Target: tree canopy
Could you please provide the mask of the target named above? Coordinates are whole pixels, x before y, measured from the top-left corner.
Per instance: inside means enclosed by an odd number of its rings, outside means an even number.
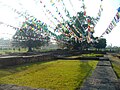
[[[46,24],[44,24],[39,21],[37,21],[33,19],[29,20],[26,20],[22,25],[20,29],[18,29],[13,37],[13,45],[16,46],[28,47],[28,51],[32,51],[33,46],[34,47],[38,47],[42,46],[46,44],[48,44],[48,43],[50,39],[50,37],[49,37],[47,32],[49,32]]]
[[[51,36],[54,36],[56,41],[60,41],[62,45],[63,43],[65,47],[72,47],[74,49],[81,49],[88,48],[93,44],[94,44],[95,37],[93,36],[94,30],[94,28],[98,19],[96,19],[90,16],[87,16],[84,11],[79,11],[76,16],[72,16],[72,18],[69,14],[65,15],[70,19],[64,20],[62,21],[64,22],[58,22],[57,26],[56,24],[55,27],[54,32],[49,31],[47,25],[48,24],[43,23],[39,20],[36,20],[36,18],[33,18],[25,21],[21,27],[20,30],[17,30],[15,35],[13,36],[14,42],[16,42],[20,45],[25,46],[29,48],[29,51],[31,51],[31,48],[34,47],[41,46],[45,44],[47,44],[50,39]],[[60,34],[58,35],[56,35],[56,32]],[[84,5],[83,8],[85,7]],[[55,18],[56,20],[56,17]]]
[[[98,41],[94,43],[94,47],[98,49],[103,49],[107,46],[106,41],[106,39],[104,38],[100,38],[102,39],[98,39]]]
[[[55,29],[56,32],[61,32],[61,36],[60,34],[58,39],[60,39],[64,41],[65,42],[67,42],[67,45],[71,46],[70,45],[75,49],[81,48],[79,49],[87,48],[91,46],[91,42],[92,44],[94,39],[95,39],[93,35],[94,31],[94,27],[97,21],[98,20],[94,18],[89,16],[84,15],[84,12],[80,11],[82,12],[78,12],[77,15],[78,16],[74,16],[69,19],[71,20],[69,20],[64,23],[62,23],[58,24],[56,28]]]

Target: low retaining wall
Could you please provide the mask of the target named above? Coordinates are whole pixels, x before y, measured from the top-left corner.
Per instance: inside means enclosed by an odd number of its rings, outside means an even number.
[[[13,55],[9,56],[6,56],[0,57],[0,67],[11,66],[23,64],[28,63],[37,62],[46,61],[50,61],[58,59],[58,56],[68,56],[73,55],[78,53],[75,51],[55,51],[57,52],[52,52],[44,53],[37,55],[30,55],[32,54],[28,55],[30,54],[27,55],[27,54],[23,56],[19,55],[20,56],[11,56]]]
[[[72,50],[55,50],[57,51],[52,51],[45,53],[33,53],[35,52],[31,53],[24,53],[18,54],[20,53],[15,54],[17,53],[9,54],[11,56],[1,56],[0,59],[0,67],[10,66],[23,64],[26,63],[39,62],[43,61],[47,61],[56,60],[58,56],[68,56],[76,54],[76,51]]]
[[[56,51],[46,53],[42,53],[38,55],[33,54],[35,55],[28,54],[26,53],[23,57],[22,55],[16,56],[11,56],[13,55],[9,56],[6,56],[0,57],[0,67],[10,66],[23,64],[26,63],[38,62],[45,61],[49,61],[59,59],[59,57],[62,57],[60,56],[64,57],[64,56],[79,55],[85,53],[90,53],[85,51],[86,52],[82,52],[73,50],[58,50]]]
[[[46,61],[55,60],[56,58],[56,57],[52,55],[53,56],[49,55],[33,55],[31,56],[12,56],[0,57],[0,67],[10,66],[14,65],[18,65],[26,63],[38,62],[42,61]]]

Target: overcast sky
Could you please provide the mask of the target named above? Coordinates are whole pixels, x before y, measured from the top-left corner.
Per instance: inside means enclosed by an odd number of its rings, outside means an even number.
[[[58,18],[61,22],[62,20],[55,11],[56,9],[51,5],[50,0],[42,0],[40,1],[43,1],[43,4],[39,4],[40,0],[6,0],[0,0],[0,21],[1,21],[8,24],[12,25],[16,27],[20,27],[22,23],[25,19],[25,18],[19,15],[12,10],[12,8],[14,8],[21,12],[23,11],[24,13],[25,11],[29,12],[29,14],[34,16],[39,19],[45,22],[53,27],[54,27],[51,23],[49,19],[56,23],[56,21],[50,16],[52,15],[47,15],[47,17],[49,18],[46,18],[45,13],[44,13],[42,12],[46,10],[43,8],[44,3],[45,4],[47,9],[50,10],[55,17],[59,17]],[[95,33],[94,35],[99,37],[107,28],[110,23],[114,17],[117,11],[117,9],[120,5],[120,0],[103,0],[102,4],[103,8],[103,13],[102,11],[101,17],[95,28]],[[120,42],[119,38],[120,34],[120,21],[115,28],[114,28],[110,34],[106,35],[103,36],[107,39],[108,45],[119,46],[120,46]],[[100,3],[101,5],[101,0],[84,0],[87,8],[87,14],[92,16],[95,17],[97,16],[99,9]],[[66,6],[67,10],[69,10],[69,11],[71,15],[75,15],[76,13],[76,12],[80,11],[81,4],[80,0],[71,0],[73,7],[71,5],[69,1],[70,0],[63,0]],[[1,37],[6,38],[11,38],[12,36],[15,32],[15,30],[9,27],[7,27],[4,25],[0,25],[0,39]],[[65,15],[63,10],[62,9],[63,7],[61,3],[56,3],[57,6],[59,6],[58,8],[64,18],[67,19]],[[52,0],[55,1],[59,1],[57,0]],[[75,8],[75,12],[74,10]],[[46,13],[47,14],[47,11]]]

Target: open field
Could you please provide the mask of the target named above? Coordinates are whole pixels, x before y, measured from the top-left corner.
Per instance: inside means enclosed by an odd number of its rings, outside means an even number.
[[[8,49],[0,49],[0,53],[1,55],[13,53],[25,53],[29,50],[26,48],[16,48],[12,49],[14,48],[10,48]],[[56,49],[37,49],[33,48],[33,51],[38,52],[46,52],[51,51]]]
[[[5,55],[3,54],[15,53],[22,53],[27,52],[27,49],[25,48],[20,48],[22,49],[16,48],[14,49],[4,49],[0,50],[0,54]]]
[[[81,86],[83,81],[88,77],[95,68],[98,61],[85,61],[85,62],[78,60],[66,60],[68,61],[62,60],[57,60],[55,61],[45,62],[30,64],[23,65],[17,66],[12,66],[7,68],[1,69],[0,70],[0,83],[3,84],[15,84],[21,86],[27,86],[35,88],[45,88],[57,90],[75,90],[75,89],[80,87]]]

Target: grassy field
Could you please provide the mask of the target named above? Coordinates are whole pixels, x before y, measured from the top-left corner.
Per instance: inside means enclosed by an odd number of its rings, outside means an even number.
[[[117,75],[119,79],[120,77],[120,59],[117,57],[111,56],[112,60],[112,64],[113,68]]]
[[[19,51],[19,48],[15,48],[14,50],[12,49],[6,49],[0,50],[0,54],[5,55],[3,54],[15,53],[20,53],[27,52],[27,49],[23,48],[22,47]]]
[[[30,64],[22,65],[18,66],[10,67],[4,69],[0,69],[0,83],[3,84],[15,84],[21,86],[27,86],[35,88],[46,88],[56,90],[75,90],[75,89],[80,87],[85,79],[88,77],[95,68],[97,63],[97,61],[89,61],[71,60],[58,60],[56,61],[44,62],[40,63]]]
[[[21,49],[18,48],[13,49],[15,50],[11,49],[5,49],[1,50],[0,48],[0,54],[5,55],[3,54],[16,53],[24,53],[28,51],[28,49],[26,48],[19,48]],[[37,49],[33,48],[33,51],[40,52],[46,52],[51,51],[56,49]]]

